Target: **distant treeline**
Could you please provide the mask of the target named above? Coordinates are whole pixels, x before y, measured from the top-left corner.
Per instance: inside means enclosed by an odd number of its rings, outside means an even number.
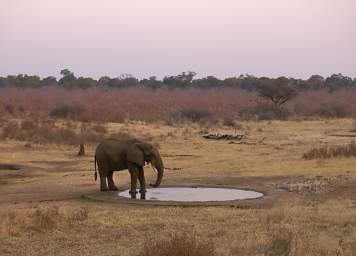
[[[104,76],[97,80],[86,77],[77,77],[69,69],[65,69],[60,72],[61,76],[59,80],[52,76],[41,79],[39,76],[22,74],[15,76],[0,77],[0,88],[7,87],[27,88],[58,87],[70,89],[75,88],[87,89],[92,88],[112,89],[119,88],[141,87],[154,90],[161,88],[184,89],[222,89],[226,88],[235,89],[240,89],[250,91],[254,91],[261,86],[266,85],[274,85],[283,84],[294,88],[299,91],[326,89],[330,91],[334,91],[341,88],[356,88],[356,78],[352,78],[341,74],[334,74],[329,77],[325,78],[319,75],[313,75],[307,80],[282,77],[277,78],[257,77],[250,75],[242,75],[221,80],[213,76],[208,76],[204,78],[194,79],[197,73],[190,71],[173,76],[166,76],[160,81],[154,76],[140,80],[128,74],[121,75],[115,78]]]

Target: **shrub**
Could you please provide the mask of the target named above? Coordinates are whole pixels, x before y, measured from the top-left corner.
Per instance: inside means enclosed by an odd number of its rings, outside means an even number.
[[[14,113],[14,109],[13,105],[8,104],[6,105],[5,106],[5,111],[8,113],[13,114]]]
[[[1,138],[12,138],[16,137],[17,133],[18,129],[19,131],[19,126],[17,122],[11,121],[6,123],[5,124],[4,122],[2,131],[1,136]]]
[[[356,156],[356,145],[355,141],[353,141],[346,145],[342,145],[334,147],[330,147],[326,146],[318,148],[313,148],[311,149],[307,152],[303,154],[303,159],[309,160],[314,159],[324,159],[338,157],[349,157]]]
[[[231,127],[236,127],[236,122],[230,117],[226,116],[225,118],[224,116],[223,125]]]
[[[269,104],[259,104],[257,105],[252,107],[248,107],[241,109],[238,113],[238,115],[241,119],[246,120],[286,120],[291,114],[287,109],[282,107]]]
[[[326,118],[342,118],[349,117],[351,113],[350,106],[340,103],[333,103],[329,104],[324,104],[319,107],[313,114],[314,116],[318,116]]]
[[[173,235],[168,241],[164,240],[165,241],[155,241],[149,240],[145,242],[142,252],[138,255],[143,256],[213,256],[217,255],[215,252],[215,247],[211,241],[199,241],[196,237],[184,235]]]
[[[218,118],[209,111],[208,110],[192,109],[185,109],[183,110],[177,111],[170,114],[167,121],[166,122],[167,125],[174,125],[181,122],[187,121],[195,123],[198,123],[202,125],[207,125],[216,124],[219,122]]]
[[[76,106],[59,106],[61,107],[57,107],[51,110],[49,114],[51,117],[64,118],[77,118],[84,112],[83,108]]]
[[[212,117],[212,115],[209,111],[205,110],[193,109],[186,109],[173,113],[173,117],[175,117],[175,119],[185,119],[194,122],[198,122]]]

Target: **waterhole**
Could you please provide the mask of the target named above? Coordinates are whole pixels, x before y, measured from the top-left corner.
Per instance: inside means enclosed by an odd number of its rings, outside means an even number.
[[[170,187],[168,188],[151,188],[147,189],[146,196],[146,200],[168,201],[191,202],[198,202],[221,201],[228,201],[235,200],[252,199],[259,198],[263,196],[263,194],[255,191],[227,188],[207,188],[199,187],[195,188],[191,187]],[[119,196],[130,198],[129,189],[118,193]]]

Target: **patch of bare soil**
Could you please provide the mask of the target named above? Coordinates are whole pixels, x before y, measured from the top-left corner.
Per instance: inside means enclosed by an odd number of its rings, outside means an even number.
[[[331,195],[337,192],[339,194],[342,192],[349,191],[350,193],[355,190],[356,192],[356,179],[348,175],[338,175],[336,176],[321,176],[309,177],[301,178],[297,180],[292,180],[284,181],[276,185],[277,188],[296,193],[300,194],[304,196],[315,196],[319,195],[322,196]]]

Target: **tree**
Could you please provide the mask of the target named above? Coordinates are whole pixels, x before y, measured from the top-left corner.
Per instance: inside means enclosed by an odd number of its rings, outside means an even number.
[[[208,77],[200,79],[197,79],[193,81],[193,85],[198,88],[202,89],[207,88],[220,88],[224,87],[224,82],[213,76],[208,76]]]
[[[147,88],[154,90],[161,88],[163,84],[161,81],[157,80],[155,76],[151,76],[151,77],[148,78],[150,79],[142,79],[139,83]]]
[[[281,78],[273,79],[266,79],[262,80],[260,85],[258,86],[257,90],[260,96],[269,100],[276,106],[280,106],[282,105],[297,95],[297,90],[291,86],[290,87],[289,81],[290,80],[284,77],[279,77]]]
[[[75,77],[73,72],[72,72],[67,69],[64,69],[60,71],[60,73],[62,76],[62,77],[58,82],[58,84],[67,87],[74,87],[76,81],[76,77]]]
[[[352,86],[352,78],[345,76],[340,73],[338,74],[334,74],[327,78],[325,82],[330,91],[333,91],[338,89],[341,87],[347,87]]]
[[[310,89],[317,90],[321,89],[325,87],[325,80],[322,76],[318,75],[312,75],[306,82],[307,87],[309,87],[306,89]]]
[[[57,81],[55,77],[51,76],[44,78],[41,80],[41,85],[44,86],[53,86],[57,85]]]
[[[239,81],[239,82],[238,86],[243,90],[252,91],[256,90],[256,89],[260,84],[260,79],[252,75],[247,74],[245,75],[240,75],[238,79]]]
[[[77,86],[82,89],[95,88],[97,84],[97,81],[91,78],[89,78],[79,77],[76,81],[76,86]]]
[[[102,76],[104,77],[100,77],[100,79],[99,79],[97,84],[99,88],[109,87],[109,85],[111,78],[107,76]]]
[[[167,77],[167,76],[163,78],[163,83],[168,86],[173,87],[177,87],[182,89],[185,88],[189,87],[192,83],[193,79],[196,74],[196,73],[192,71],[187,71],[189,72],[181,72],[183,73],[176,75],[178,76],[171,76]]]

